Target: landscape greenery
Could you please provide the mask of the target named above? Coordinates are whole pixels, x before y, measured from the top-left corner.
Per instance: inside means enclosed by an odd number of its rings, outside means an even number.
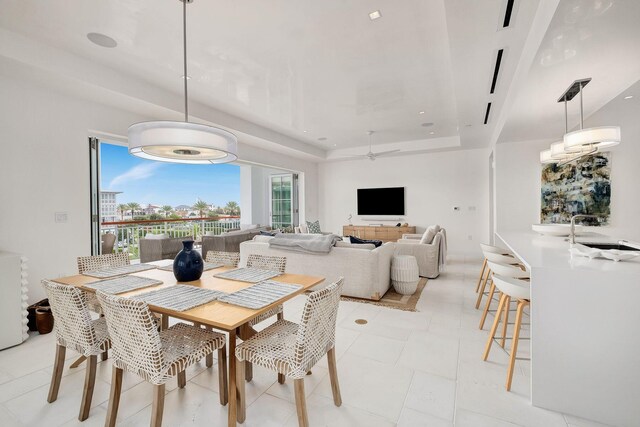
[[[160,208],[158,213],[145,214],[145,209],[138,202],[131,202],[118,205],[118,211],[121,221],[158,220],[169,219],[180,219],[192,217],[217,219],[221,215],[240,216],[240,207],[236,201],[230,201],[223,207],[218,207],[214,208],[204,200],[198,199],[190,208],[191,213],[187,213],[187,209],[176,210],[175,208],[169,205],[165,205]]]

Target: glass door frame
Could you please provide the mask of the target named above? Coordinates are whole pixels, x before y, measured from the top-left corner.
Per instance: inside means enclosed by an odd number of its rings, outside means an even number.
[[[268,188],[269,192],[269,223],[273,228],[291,227],[293,233],[293,228],[297,226],[299,222],[299,209],[298,205],[299,201],[298,192],[298,174],[293,173],[269,174]],[[290,202],[290,206],[288,214],[290,221],[286,223],[282,221],[274,221],[274,204],[275,200],[283,202],[288,200]],[[286,199],[282,198],[274,199],[274,178],[280,178],[280,184],[282,184],[282,178],[289,178],[290,184],[290,197]],[[277,209],[281,218],[286,212],[281,209]]]

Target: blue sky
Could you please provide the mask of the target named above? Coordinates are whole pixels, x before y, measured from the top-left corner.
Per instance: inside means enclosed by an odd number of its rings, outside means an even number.
[[[137,158],[129,154],[126,146],[101,143],[101,190],[122,191],[118,196],[118,203],[136,202],[144,206],[150,203],[156,205],[193,205],[198,198],[215,205],[224,206],[229,201],[240,203],[240,166],[227,164],[215,165],[193,165],[159,162]]]

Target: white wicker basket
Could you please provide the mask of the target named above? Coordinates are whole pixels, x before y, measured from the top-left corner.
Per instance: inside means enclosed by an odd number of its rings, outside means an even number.
[[[411,295],[416,291],[419,280],[419,268],[415,257],[407,255],[397,255],[392,259],[391,277],[393,286],[397,293],[404,295]]]

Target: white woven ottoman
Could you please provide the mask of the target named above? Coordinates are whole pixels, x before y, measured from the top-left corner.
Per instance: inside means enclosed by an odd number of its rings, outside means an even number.
[[[404,295],[411,295],[416,291],[419,280],[419,269],[416,258],[414,256],[406,255],[395,255],[392,260],[391,277],[393,286],[397,293]]]

